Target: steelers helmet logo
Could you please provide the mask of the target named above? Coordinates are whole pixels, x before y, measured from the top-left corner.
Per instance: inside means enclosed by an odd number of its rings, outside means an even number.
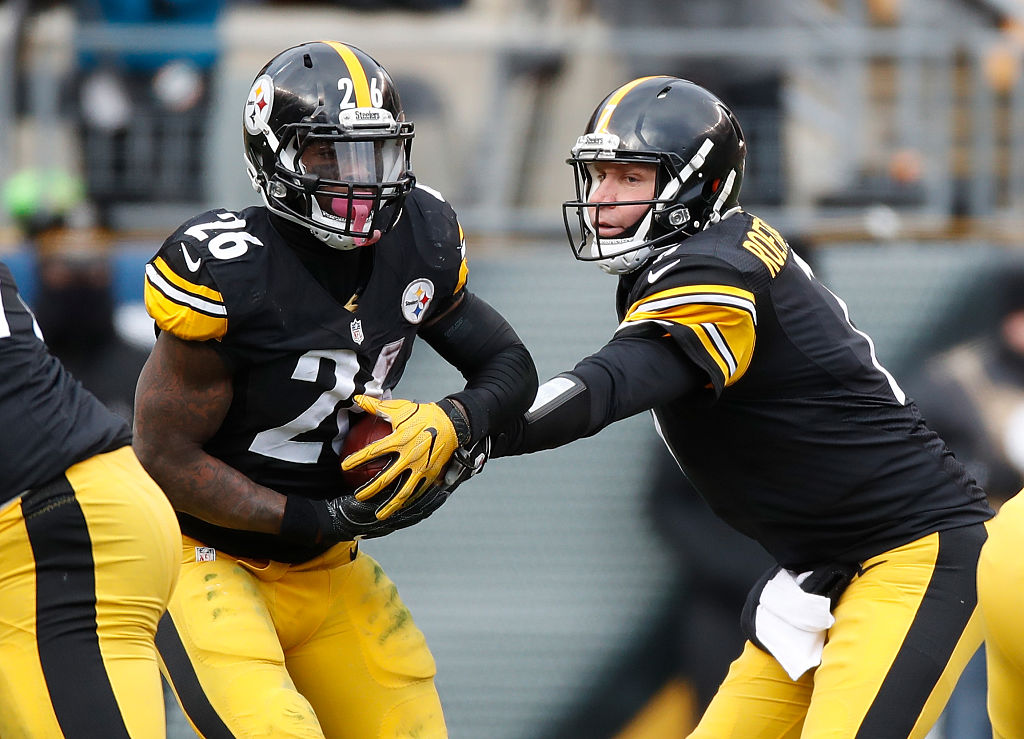
[[[404,291],[402,299],[402,312],[407,321],[414,324],[421,322],[434,294],[434,287],[431,281],[425,278],[420,278],[410,283]]]
[[[245,106],[243,120],[246,130],[253,136],[270,129],[267,122],[273,108],[274,92],[274,84],[272,78],[267,75],[262,75],[255,80],[251,89]]]

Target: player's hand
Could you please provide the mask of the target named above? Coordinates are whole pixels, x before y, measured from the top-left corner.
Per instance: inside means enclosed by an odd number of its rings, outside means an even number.
[[[417,403],[405,400],[381,400],[357,394],[353,399],[363,410],[388,420],[393,428],[392,433],[345,458],[341,465],[343,470],[350,470],[378,457],[394,457],[392,462],[368,483],[355,492],[355,499],[361,502],[369,500],[403,476],[398,489],[376,513],[377,519],[384,520],[401,510],[415,492],[428,490],[439,481],[459,444],[455,427],[449,413],[461,413],[449,400],[447,410],[437,403]]]
[[[441,483],[420,489],[401,509],[382,520],[378,519],[375,512],[376,504],[372,501],[360,501],[350,494],[333,501],[327,502],[336,521],[335,525],[337,530],[352,531],[358,528],[360,538],[376,538],[415,524],[425,519],[445,503],[456,488],[481,470],[489,455],[490,438],[486,437],[467,449],[460,447],[454,452],[445,472]]]
[[[298,496],[288,496],[281,526],[281,536],[289,541],[304,545],[332,545],[338,542],[377,538],[422,521],[430,515],[446,501],[451,491],[439,486],[428,489],[413,502],[385,520],[381,520],[376,517],[374,504],[356,500],[352,495],[347,494],[331,500],[313,500]]]

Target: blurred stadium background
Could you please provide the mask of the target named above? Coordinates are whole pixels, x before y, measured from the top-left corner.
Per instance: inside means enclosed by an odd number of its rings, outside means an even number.
[[[278,51],[297,42],[330,37],[362,46],[392,71],[417,132],[412,157],[418,178],[446,194],[468,231],[472,286],[507,314],[535,353],[542,381],[601,345],[614,327],[613,281],[571,258],[562,233],[560,204],[573,188],[565,154],[597,102],[611,89],[640,74],[676,73],[712,88],[737,112],[750,143],[743,204],[776,225],[850,306],[854,320],[875,339],[879,357],[897,376],[914,371],[924,356],[978,329],[991,318],[986,279],[1018,256],[1024,219],[1024,1],[1008,0],[398,0],[146,2],[7,0],[0,8],[0,184],[26,170],[67,172],[81,178],[98,219],[114,233],[119,325],[130,339],[145,345],[152,337],[141,306],[141,264],[177,224],[199,210],[255,203],[243,170],[239,122],[242,105],[255,72]],[[634,716],[646,697],[644,667],[620,671],[665,618],[686,568],[656,534],[650,502],[657,439],[646,416],[629,420],[568,448],[520,460],[499,460],[442,512],[416,528],[366,546],[394,578],[434,649],[452,739],[678,736]],[[404,384],[404,394],[431,399],[460,379],[423,348]],[[34,257],[8,211],[0,215],[0,257],[11,264],[31,301]],[[623,675],[610,700],[592,701],[614,675]]]

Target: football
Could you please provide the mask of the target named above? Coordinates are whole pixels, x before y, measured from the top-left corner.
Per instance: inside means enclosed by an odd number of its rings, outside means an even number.
[[[392,432],[392,427],[388,421],[375,415],[365,414],[352,414],[351,419],[351,425],[341,447],[340,460],[344,459],[349,455],[386,436]],[[351,470],[342,470],[342,476],[345,483],[350,489],[354,490],[368,482],[387,466],[388,458],[376,459]]]

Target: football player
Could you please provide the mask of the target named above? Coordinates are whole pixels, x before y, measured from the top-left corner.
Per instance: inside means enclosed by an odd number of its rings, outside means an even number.
[[[257,74],[244,106],[242,124],[248,173],[264,204],[239,211],[215,210],[193,217],[170,236],[146,267],[145,298],[160,333],[137,390],[136,444],[141,459],[178,511],[184,540],[182,577],[158,635],[159,655],[184,712],[203,737],[445,737],[432,654],[391,581],[356,542],[418,522],[443,502],[466,466],[491,429],[523,413],[535,393],[538,381],[531,356],[502,316],[468,290],[464,236],[452,208],[439,193],[416,182],[409,166],[414,124],[405,120],[397,88],[384,68],[362,50],[342,42],[304,43],[281,52]],[[352,403],[358,393],[365,408],[391,420],[391,465],[355,495],[342,482],[339,451],[351,422],[365,411]],[[467,377],[466,387],[435,403],[388,400],[402,375],[418,336]]]
[[[1024,735],[1024,707],[1020,701],[1024,687],[1024,639],[1021,634],[1020,621],[1024,600],[1024,559],[1020,552],[1024,520],[1024,497],[1019,493],[999,507],[998,514],[989,527],[990,535],[983,548],[978,568],[978,590],[985,642],[987,678],[987,706],[994,739],[1010,739]]]
[[[105,408],[48,351],[37,322],[21,298],[9,268],[0,261],[0,699],[0,737],[128,737],[157,739],[165,736],[162,692],[154,638],[178,575],[180,531],[170,504],[133,454],[128,422]]]
[[[542,385],[529,412],[493,437],[492,456],[522,454],[563,445],[641,411],[652,410],[656,428],[681,467],[720,517],[764,546],[778,563],[752,592],[744,615],[750,638],[691,737],[706,739],[777,739],[802,737],[925,737],[981,638],[976,609],[975,567],[992,512],[979,490],[877,359],[871,339],[851,323],[846,304],[823,285],[774,227],[739,206],[746,145],[739,121],[719,99],[698,85],[670,76],[638,78],[613,91],[598,106],[567,160],[575,170],[577,197],[562,206],[574,256],[619,277],[616,304],[620,323],[607,345]]]

